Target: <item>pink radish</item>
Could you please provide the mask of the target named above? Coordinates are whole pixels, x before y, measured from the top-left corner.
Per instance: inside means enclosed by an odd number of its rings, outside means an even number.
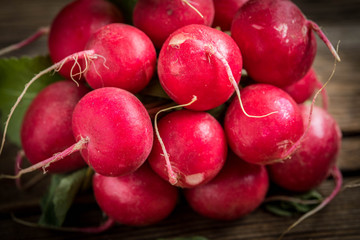
[[[233,93],[235,88],[240,81],[242,65],[242,56],[235,42],[226,34],[218,30],[202,25],[198,25],[194,24],[183,27],[171,34],[164,44],[159,54],[158,67],[158,73],[161,85],[165,91],[173,100],[179,104],[189,103],[194,95],[197,97],[197,101],[185,108],[193,110],[208,110],[216,107],[227,101]]]
[[[255,80],[259,82],[272,84],[281,87],[289,85],[299,80],[307,73],[313,62],[316,52],[316,40],[313,31],[315,31],[326,44],[337,60],[341,60],[331,44],[319,27],[313,22],[306,19],[301,11],[295,4],[288,0],[252,0],[242,6],[234,18],[231,29],[231,35],[237,43],[244,57],[244,67],[250,76]]]
[[[161,1],[153,0],[138,0],[133,12],[133,21],[134,25],[146,33],[153,42],[156,48],[160,49],[165,41],[172,32],[184,26],[191,24],[203,24],[210,27],[214,18],[214,6],[212,0],[165,0]]]
[[[72,120],[73,132],[76,140],[79,141],[86,139],[86,143],[81,151],[82,155],[86,161],[94,170],[100,174],[108,176],[115,176],[124,175],[134,171],[144,163],[148,156],[151,150],[153,142],[153,130],[150,118],[145,108],[139,100],[131,93],[122,89],[106,87],[95,90],[86,95],[80,101],[75,108]]]
[[[70,55],[83,50],[91,35],[101,27],[114,22],[122,22],[123,18],[122,13],[111,2],[104,0],[75,0],[64,7],[57,15],[51,24],[48,42],[50,57],[54,63],[58,62]],[[75,76],[85,69],[84,65],[74,65],[74,61],[65,64],[60,70],[60,74],[69,79]]]
[[[148,160],[155,172],[175,186],[186,188],[194,187],[206,183],[216,175],[222,167],[225,161],[227,153],[227,146],[224,132],[219,122],[209,114],[205,112],[195,112],[183,109],[183,110],[173,112],[168,114],[161,119],[158,124],[158,131],[161,138],[161,143],[158,138],[155,140],[154,145]],[[162,143],[168,153],[164,153],[161,144]]]
[[[155,69],[156,59],[156,55],[155,50],[149,38],[139,30],[134,27],[124,24],[109,24],[102,28],[89,40],[89,46],[95,48],[74,53],[68,56],[34,76],[25,86],[23,91],[12,108],[6,122],[0,149],[0,154],[2,152],[8,125],[15,109],[23,97],[30,85],[42,76],[52,71],[60,71],[67,63],[72,63],[73,67],[71,70],[72,80],[75,80],[74,76],[82,76],[87,73],[87,79],[90,85],[96,88],[110,86],[125,88],[125,90],[136,92],[142,89],[150,80]],[[76,72],[77,66],[82,71]],[[81,61],[84,66],[81,66]],[[118,54],[122,54],[120,57]]]
[[[217,176],[207,184],[190,189],[185,189],[185,195],[188,202],[195,211],[204,216],[221,220],[234,220],[243,217],[256,209],[263,201],[268,190],[269,182],[267,171],[264,166],[252,164],[246,162],[238,158],[235,154],[230,153],[223,168]]]
[[[341,143],[341,134],[340,129],[334,118],[324,110],[314,105],[312,119],[308,133],[298,150],[293,154],[291,158],[281,163],[269,165],[269,171],[272,181],[284,188],[294,191],[307,191],[313,189],[329,176],[330,171],[334,165],[340,149]],[[302,114],[305,127],[307,126],[310,109],[310,105],[300,105],[300,109]]]
[[[283,88],[298,104],[304,103],[305,101],[310,99],[313,94],[314,94],[316,89],[320,89],[324,86],[322,84],[318,79],[316,73],[312,67],[308,72],[303,78],[296,82],[290,85]],[[326,111],[328,107],[328,99],[327,94],[325,89],[322,89],[321,93],[322,99],[322,106]]]
[[[112,219],[122,224],[136,226],[142,226],[156,223],[167,217],[175,207],[178,197],[178,189],[162,179],[152,171],[148,164],[144,164],[135,172],[125,176],[119,177],[106,177],[96,173],[93,178],[93,188],[96,200],[102,210]]]
[[[242,5],[243,5],[249,0],[213,0],[214,4],[215,11],[215,15],[213,25],[213,27],[220,27],[222,31],[230,31],[232,22],[235,15]]]
[[[23,120],[21,131],[21,139],[22,147],[28,160],[33,164],[35,164],[60,152],[75,143],[75,139],[72,132],[72,114],[77,103],[90,90],[82,84],[78,87],[72,81],[61,81],[52,84],[45,88],[38,94],[29,107]],[[87,165],[79,153],[75,153],[65,158],[61,161],[54,163],[46,169],[50,172],[62,172],[71,171]]]
[[[108,176],[118,176],[128,174],[139,168],[145,161],[150,153],[153,142],[153,130],[150,118],[144,106],[134,95],[127,91],[119,88],[106,87],[91,91],[82,98],[75,107],[72,118],[72,125],[73,133],[77,142],[63,151],[28,168],[20,170],[17,175],[13,176],[5,175],[0,175],[0,179],[3,178],[15,179],[26,173],[33,171],[40,168],[46,169],[50,165],[79,150],[84,159],[94,170],[100,174]]]
[[[267,164],[283,160],[291,154],[299,143],[298,141],[304,133],[303,122],[299,108],[293,99],[285,92],[279,88],[268,84],[255,84],[245,87],[242,91],[242,99],[245,109],[249,114],[256,115],[262,115],[269,112],[275,112],[274,114],[261,118],[250,118],[245,115],[239,106],[237,97],[232,101],[225,115],[224,126],[228,141],[231,148],[240,158],[251,163],[260,164]]]
[[[85,79],[92,88],[109,87],[118,87],[129,91],[135,93],[143,89],[149,82],[155,70],[156,60],[156,51],[150,39],[140,30],[130,25],[118,23],[114,23],[102,27],[91,36],[86,46],[86,50],[93,50],[104,58],[93,61],[85,73]]]

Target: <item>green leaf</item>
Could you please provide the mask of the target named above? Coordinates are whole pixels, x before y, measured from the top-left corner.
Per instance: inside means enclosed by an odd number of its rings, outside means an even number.
[[[265,208],[270,212],[276,215],[283,216],[293,216],[293,215],[301,213],[302,214],[310,211],[314,208],[320,203],[323,198],[320,193],[314,190],[309,191],[303,194],[293,196],[289,196],[289,200],[284,200],[272,201],[268,202],[265,204]],[[318,203],[310,203],[305,201],[309,201],[310,200]],[[293,201],[296,200],[298,201]]]
[[[13,106],[16,100],[23,90],[26,83],[30,81],[33,76],[53,64],[48,56],[39,56],[31,58],[27,57],[17,58],[4,58],[0,59],[0,118],[1,128],[0,132],[3,132],[5,122],[12,106]],[[29,105],[38,92],[46,86],[62,78],[57,74],[48,74],[38,79],[34,84],[33,83],[15,111],[10,121],[7,133],[8,138],[14,143],[18,144],[20,147],[20,129],[23,117]]]
[[[265,206],[266,210],[267,210],[272,213],[279,216],[289,217],[293,215],[294,214],[290,211],[286,210],[282,208],[277,205],[273,204],[266,204]]]
[[[53,174],[51,181],[50,186],[47,193],[43,198],[41,202],[42,214],[39,221],[39,225],[52,226],[62,226],[65,219],[68,211],[71,206],[76,195],[86,181],[87,177],[89,177],[88,172],[88,168],[84,168],[74,172],[66,174]]]

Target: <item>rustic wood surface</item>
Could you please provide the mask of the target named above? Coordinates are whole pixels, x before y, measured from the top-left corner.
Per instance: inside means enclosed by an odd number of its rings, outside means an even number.
[[[11,220],[10,212],[14,212],[18,216],[31,221],[36,221],[39,215],[38,200],[46,187],[47,181],[46,177],[41,183],[25,191],[17,191],[12,181],[0,181],[0,239],[151,239],[199,235],[214,239],[276,239],[286,227],[297,219],[293,217],[279,217],[265,211],[262,207],[246,217],[237,221],[225,222],[211,220],[201,217],[190,210],[186,204],[181,203],[169,218],[154,226],[139,228],[127,227],[119,225],[106,232],[99,235],[89,235],[74,233],[66,233],[23,226]],[[345,184],[360,178],[360,24],[360,0],[330,0],[326,1],[296,0],[296,2],[309,19],[313,20],[320,25],[334,45],[340,40],[339,54],[343,60],[337,64],[335,75],[327,87],[330,100],[329,112],[335,117],[341,127],[343,134],[342,150],[339,157],[339,165],[343,172]],[[284,239],[360,239],[360,188],[350,188],[342,191],[326,208],[291,231]],[[37,0],[28,1],[22,0],[2,1],[0,12],[0,49],[25,38],[42,26],[48,26],[58,11],[70,1],[51,0],[53,1]],[[96,225],[101,217],[100,211],[89,193],[84,201],[78,200],[66,224],[75,226]],[[318,41],[318,54],[315,60],[314,67],[321,80],[325,81],[329,76],[333,67],[333,58],[322,42]],[[4,57],[27,55],[32,56],[47,53],[46,36],[29,45]],[[0,160],[0,172],[9,172],[12,168],[12,160],[16,156],[17,147],[8,142]],[[330,178],[319,187],[319,191],[325,195],[330,193],[334,185]]]

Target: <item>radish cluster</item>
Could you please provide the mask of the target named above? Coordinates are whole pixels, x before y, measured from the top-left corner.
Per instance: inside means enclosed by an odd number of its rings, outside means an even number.
[[[65,7],[54,20],[49,37],[49,52],[55,64],[64,59],[58,70],[67,80],[50,85],[37,96],[27,112],[21,132],[23,148],[29,161],[34,164],[46,159],[50,172],[67,172],[87,165],[94,170],[93,189],[98,204],[109,217],[123,224],[139,226],[155,223],[167,217],[176,206],[179,190],[184,191],[186,199],[195,211],[207,217],[224,220],[238,219],[254,211],[265,200],[271,181],[291,191],[307,191],[316,187],[330,174],[340,149],[341,133],[336,122],[326,110],[327,102],[323,104],[325,109],[304,103],[312,97],[319,86],[312,64],[316,53],[315,31],[330,46],[329,42],[314,22],[307,20],[295,4],[287,0],[214,1],[197,0],[157,1],[138,1],[133,12],[133,25],[123,22],[121,10],[105,0],[77,0]],[[150,81],[157,81],[169,98],[151,97],[150,101],[144,90]],[[155,105],[161,112],[159,122],[153,120],[149,105],[160,100],[165,105]],[[252,80],[245,88],[240,81],[243,73]],[[165,111],[168,104],[184,108]],[[53,155],[64,150],[64,159]],[[80,80],[78,88],[71,80]],[[221,114],[211,115],[216,109]],[[230,35],[223,32],[230,30]]]

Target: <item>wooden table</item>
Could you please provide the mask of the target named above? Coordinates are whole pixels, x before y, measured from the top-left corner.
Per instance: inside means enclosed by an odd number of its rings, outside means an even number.
[[[154,226],[138,228],[119,225],[100,235],[90,235],[75,233],[69,233],[33,228],[21,225],[11,220],[10,211],[14,211],[19,215],[29,220],[36,221],[39,215],[38,200],[46,186],[45,181],[23,192],[16,190],[12,181],[0,181],[0,239],[148,239],[167,238],[179,236],[190,236],[199,235],[214,239],[276,239],[284,229],[297,219],[293,217],[278,217],[266,211],[261,207],[247,217],[236,221],[224,222],[206,219],[196,214],[185,204],[181,203],[168,219]],[[333,44],[341,40],[339,52],[343,62],[338,63],[335,75],[327,88],[330,99],[330,112],[338,122],[343,132],[343,144],[338,163],[344,175],[345,184],[359,178],[360,174],[360,42],[360,0],[348,0],[344,1],[332,0],[325,1],[297,0],[296,2],[306,15],[321,26]],[[288,234],[285,239],[360,239],[360,188],[345,189],[323,210],[302,223]],[[48,26],[58,11],[70,1],[51,0],[53,1],[37,0],[28,1],[20,0],[3,1],[0,10],[0,48],[4,47],[21,40],[28,36],[41,26]],[[92,197],[88,197],[77,201],[67,223],[71,225],[82,226],[88,224],[97,224],[101,214]],[[327,79],[333,69],[333,59],[328,50],[322,42],[318,41],[318,54],[315,61],[314,66],[319,76],[323,81]],[[5,57],[14,56],[47,54],[46,37]],[[0,158],[0,166],[1,172],[11,170],[17,147],[8,142],[5,151]],[[325,195],[330,193],[333,187],[332,179],[328,179],[319,187],[319,191]]]

